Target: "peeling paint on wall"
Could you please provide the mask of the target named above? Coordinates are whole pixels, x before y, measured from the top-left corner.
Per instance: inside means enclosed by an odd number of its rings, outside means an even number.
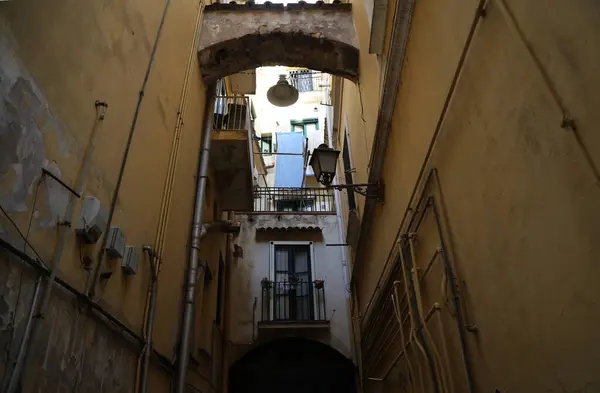
[[[74,139],[65,132],[64,128],[51,112],[44,97],[20,63],[12,47],[8,33],[0,29],[0,182],[3,186],[0,192],[0,202],[4,208],[10,212],[27,212],[27,198],[32,194],[44,168],[60,177],[61,172],[56,163],[49,160],[44,141],[50,135],[58,141],[58,154],[62,157],[68,157],[76,144]],[[46,228],[55,226],[65,212],[68,195],[55,181],[48,182],[44,185],[46,197],[45,205],[49,213],[42,221],[40,225]]]

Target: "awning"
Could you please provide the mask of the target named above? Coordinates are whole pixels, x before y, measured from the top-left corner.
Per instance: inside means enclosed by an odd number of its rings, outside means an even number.
[[[323,230],[319,226],[305,225],[295,225],[291,226],[287,225],[281,225],[279,226],[275,224],[272,224],[264,226],[258,226],[256,229],[257,232],[320,232]]]

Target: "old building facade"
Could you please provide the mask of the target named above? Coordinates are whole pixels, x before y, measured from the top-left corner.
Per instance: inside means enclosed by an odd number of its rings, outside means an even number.
[[[189,0],[98,2],[0,1],[0,323],[2,391],[241,392],[471,392],[597,391],[598,266],[598,149],[595,133],[599,50],[598,5],[588,1],[471,0],[460,3],[413,0],[363,0],[331,4],[213,4]],[[290,82],[310,69],[327,75],[327,100],[319,100],[314,117],[299,111],[290,121],[290,131],[322,136],[322,142],[340,151],[334,185],[365,184],[366,194],[381,190],[383,198],[366,197],[349,189],[333,190],[308,177],[281,197],[275,179],[279,130],[252,109],[252,92],[238,83],[241,75],[259,75],[258,66],[286,66]]]
[[[345,82],[338,96],[337,147],[349,150],[350,166],[338,163],[338,179],[350,168],[352,182],[385,184],[384,204],[358,195],[355,202],[342,203],[352,258],[352,287],[355,342],[361,358],[361,378],[365,391],[505,392],[512,391],[593,391],[598,389],[598,358],[588,349],[597,345],[598,314],[593,306],[598,297],[597,244],[592,234],[598,232],[598,147],[594,133],[598,99],[594,93],[600,81],[596,66],[599,31],[593,20],[600,10],[597,5],[586,2],[493,1],[441,2],[415,1],[387,2],[387,14],[379,8],[384,2],[375,1],[366,15],[354,9],[360,52],[360,84]],[[383,45],[377,45],[386,16],[388,25]]]

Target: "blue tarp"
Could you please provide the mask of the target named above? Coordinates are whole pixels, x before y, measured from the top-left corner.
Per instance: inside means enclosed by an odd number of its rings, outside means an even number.
[[[302,155],[277,155],[275,166],[275,187],[302,187],[304,159]],[[302,154],[304,146],[304,135],[300,132],[277,132],[277,153],[297,153]]]

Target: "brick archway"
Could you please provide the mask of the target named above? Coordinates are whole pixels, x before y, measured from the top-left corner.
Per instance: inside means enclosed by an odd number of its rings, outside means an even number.
[[[350,4],[292,5],[277,5],[213,4],[206,7],[198,53],[201,71],[205,80],[210,81],[242,71],[262,66],[283,65],[304,67],[325,72],[355,81],[358,80],[358,46],[355,34]]]

